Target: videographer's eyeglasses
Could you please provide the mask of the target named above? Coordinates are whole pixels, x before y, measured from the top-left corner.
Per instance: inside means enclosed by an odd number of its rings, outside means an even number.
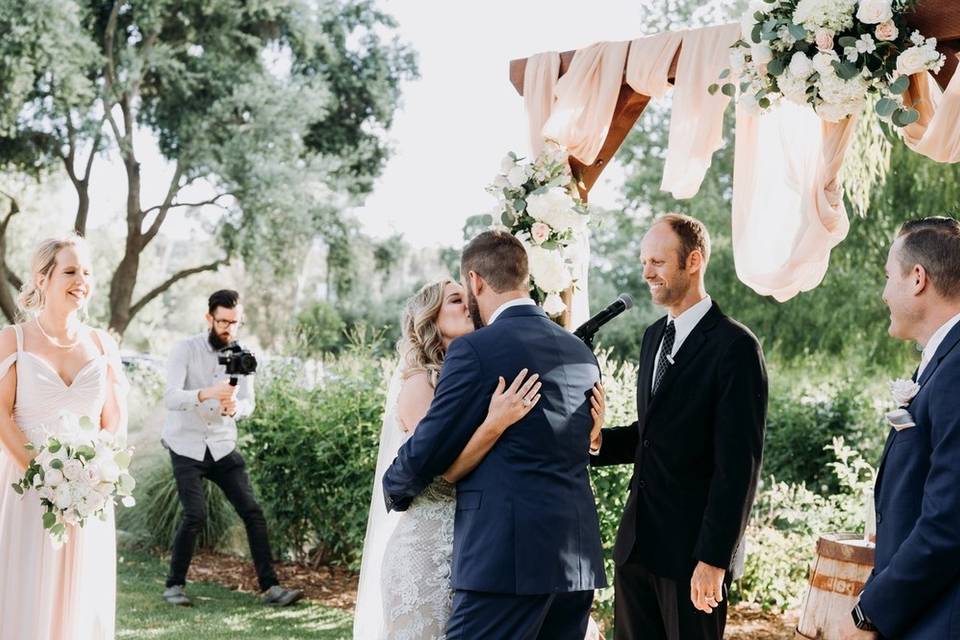
[[[219,330],[225,330],[229,328],[239,328],[244,326],[244,322],[241,320],[235,320],[215,319],[214,322],[215,327]]]

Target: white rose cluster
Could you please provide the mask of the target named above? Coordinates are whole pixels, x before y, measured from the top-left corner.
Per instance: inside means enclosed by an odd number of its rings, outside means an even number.
[[[87,417],[79,417],[63,411],[50,432],[55,433],[40,445],[31,445],[36,453],[20,482],[13,486],[17,492],[26,495],[28,491],[34,491],[47,511],[43,515],[43,524],[55,546],[63,544],[69,537],[69,527],[83,524],[86,519],[95,516],[104,517],[104,511],[118,496],[125,507],[135,505],[132,493],[136,483],[128,471],[132,452],[110,432],[101,430]]]
[[[914,46],[908,48],[899,54],[896,63],[896,68],[899,75],[907,76],[929,70],[936,72],[940,71],[945,62],[945,56],[936,50],[936,42],[935,38],[924,39],[917,31],[910,38]]]

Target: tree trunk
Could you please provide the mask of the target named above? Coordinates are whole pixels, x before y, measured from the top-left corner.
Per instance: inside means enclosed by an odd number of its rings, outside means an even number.
[[[75,185],[78,197],[78,203],[77,212],[75,218],[74,230],[78,235],[85,236],[90,204],[89,187],[89,182],[84,180]]]
[[[0,309],[8,322],[12,324],[16,322],[18,311],[15,296],[13,292],[15,284],[19,279],[9,272],[6,261],[6,233],[10,219],[20,211],[17,200],[8,194],[1,194],[6,196],[10,201],[9,209],[7,214],[0,223]]]

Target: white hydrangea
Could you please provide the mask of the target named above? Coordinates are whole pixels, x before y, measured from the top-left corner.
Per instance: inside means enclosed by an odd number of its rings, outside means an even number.
[[[795,74],[792,66],[778,77],[778,85],[784,97],[794,103],[802,106],[806,104],[807,95],[806,91],[809,85],[806,79],[811,73],[801,74]],[[812,64],[810,68],[812,74]],[[796,55],[804,55],[800,53]]]
[[[793,23],[802,25],[809,31],[814,31],[818,28],[823,28],[838,32],[850,28],[854,22],[854,9],[857,4],[857,0],[800,0],[797,4],[793,17]]]
[[[552,228],[562,233],[567,230],[581,228],[580,216],[574,208],[574,200],[564,188],[554,187],[543,193],[527,196],[527,212],[538,221],[546,223]]]

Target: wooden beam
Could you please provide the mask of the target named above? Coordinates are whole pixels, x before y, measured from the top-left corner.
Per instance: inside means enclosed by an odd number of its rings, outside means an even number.
[[[912,13],[907,16],[907,22],[910,27],[920,30],[925,37],[934,37],[943,42],[960,39],[960,4],[955,0],[921,0]]]

